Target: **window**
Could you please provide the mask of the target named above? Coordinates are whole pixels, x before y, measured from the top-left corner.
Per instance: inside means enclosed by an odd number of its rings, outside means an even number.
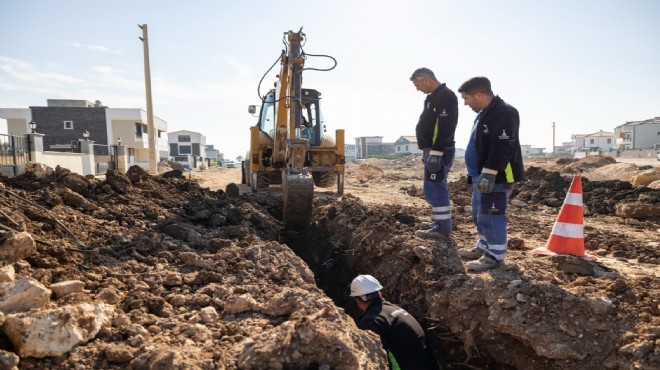
[[[65,121],[63,122],[64,124],[64,129],[73,129],[73,121]]]
[[[657,131],[656,134],[658,136],[660,136],[660,131]]]
[[[405,151],[408,152],[408,145],[405,146]]]
[[[607,140],[607,144],[611,144],[611,140],[609,137]]]
[[[179,148],[179,154],[192,154],[192,146],[188,145],[180,145]]]
[[[191,138],[190,135],[178,135],[178,142],[191,142]]]
[[[143,131],[142,130],[142,124],[140,123],[135,123],[135,134],[137,138],[142,138]]]
[[[187,157],[175,156],[174,159],[175,161],[180,162],[187,162],[188,160],[188,158]]]
[[[590,139],[590,144],[594,144],[595,140],[594,139]]]

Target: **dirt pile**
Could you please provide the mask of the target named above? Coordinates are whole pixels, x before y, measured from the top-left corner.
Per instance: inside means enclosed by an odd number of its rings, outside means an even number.
[[[75,346],[61,356],[43,358],[23,357],[17,365],[22,369],[242,369],[285,368],[380,369],[384,367],[384,357],[377,337],[356,328],[352,320],[317,288],[311,270],[289,248],[278,242],[281,223],[267,212],[272,200],[258,194],[247,200],[243,197],[228,197],[224,191],[210,191],[182,177],[167,178],[151,176],[133,166],[127,175],[109,171],[106,181],[82,177],[60,168],[50,172],[30,172],[15,178],[2,178],[0,223],[6,228],[29,232],[36,241],[36,252],[14,264],[16,279],[28,277],[48,288],[65,281],[81,281],[85,291],[52,297],[44,307],[33,312],[65,306],[104,302],[115,310],[108,324],[102,327],[93,340]],[[15,358],[17,344],[0,334],[0,352],[4,358]],[[7,319],[21,313],[4,312]]]
[[[557,165],[554,170],[558,171],[558,172],[570,174],[583,172],[602,167],[607,165],[616,163],[616,159],[612,157],[596,156],[588,156],[578,160],[570,159],[558,160]]]
[[[658,341],[660,285],[656,277],[625,278],[616,271],[598,263],[591,263],[592,276],[582,276],[561,267],[567,257],[550,259],[531,256],[523,240],[512,238],[511,242],[520,246],[511,248],[505,267],[487,273],[467,273],[456,253],[456,247],[467,246],[474,238],[474,231],[468,230],[471,216],[468,207],[455,207],[456,242],[463,245],[454,245],[417,239],[414,234],[416,224],[429,216],[415,207],[397,206],[369,207],[356,198],[348,196],[324,206],[315,213],[314,241],[308,245],[306,261],[317,261],[312,266],[318,278],[327,285],[324,289],[340,304],[346,304],[345,291],[332,287],[345,287],[356,272],[374,274],[385,287],[384,294],[387,299],[400,303],[410,312],[424,322],[434,343],[437,355],[450,370],[467,366],[489,368],[496,361],[498,369],[506,365],[520,369],[538,368],[549,369],[580,369],[657,368],[660,364]],[[534,235],[539,233],[539,224],[519,222],[530,217],[527,212],[513,216],[511,224],[512,234]],[[611,242],[614,232],[599,230],[587,233]],[[627,238],[629,244],[637,245],[637,241]],[[637,252],[631,248],[631,258]]]
[[[383,283],[385,298],[404,307],[423,324],[438,358],[447,369],[480,368],[599,369],[660,368],[660,269],[657,217],[630,221],[615,215],[617,201],[657,203],[658,193],[615,181],[597,182],[582,178],[588,212],[585,218],[585,245],[600,258],[577,269],[573,257],[541,258],[529,252],[546,241],[572,177],[537,167],[527,170],[528,182],[516,185],[509,211],[509,250],[505,267],[485,273],[467,273],[455,249],[472,246],[476,237],[470,214],[470,188],[463,177],[450,181],[454,235],[452,244],[417,239],[413,234],[421,221],[427,221],[431,212],[424,200],[397,190],[421,184],[414,174],[424,165],[410,158],[397,161],[378,160],[363,169],[369,187],[359,187],[357,165],[347,165],[347,194],[340,198],[319,192],[315,198],[314,221],[309,230],[283,230],[280,221],[282,199],[266,191],[254,194],[234,184],[213,192],[186,177],[151,176],[135,166],[126,175],[110,172],[105,180],[81,177],[63,169],[34,171],[15,178],[0,178],[0,225],[33,235],[36,251],[14,264],[16,279],[29,277],[49,288],[62,282],[81,281],[85,290],[51,298],[42,310],[101,302],[114,308],[111,320],[90,340],[77,345],[62,356],[42,358],[24,357],[17,366],[22,369],[156,369],[385,369],[385,359],[376,335],[356,329],[352,317],[357,310],[347,296],[349,282],[358,273],[371,273]],[[10,358],[17,350],[7,336],[0,335],[0,358]],[[16,233],[7,230],[7,241]],[[204,171],[206,177],[220,172]]]

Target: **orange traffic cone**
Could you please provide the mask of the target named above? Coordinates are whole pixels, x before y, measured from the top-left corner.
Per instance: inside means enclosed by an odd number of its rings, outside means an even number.
[[[579,174],[575,174],[563,204],[545,247],[535,248],[534,253],[543,255],[569,254],[582,257],[589,260],[595,260],[596,256],[585,255],[584,248],[583,215],[583,202],[581,178]]]

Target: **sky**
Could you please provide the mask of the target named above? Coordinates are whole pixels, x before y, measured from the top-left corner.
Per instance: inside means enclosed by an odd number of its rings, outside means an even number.
[[[84,0],[0,0],[0,108],[23,108],[46,105],[46,99],[100,100],[105,107],[146,109],[143,47],[139,23],[148,25],[153,114],[167,122],[169,131],[188,130],[201,132],[229,160],[245,154],[249,146],[249,129],[258,119],[248,113],[248,105],[259,104],[258,83],[283,50],[282,33],[302,28],[307,37],[305,53],[331,55],[338,61],[335,69],[327,72],[305,71],[303,86],[322,91],[322,110],[329,133],[343,127],[347,144],[362,136],[382,136],[384,142],[393,142],[403,135],[413,135],[425,96],[408,81],[413,70],[423,66],[432,69],[439,80],[455,91],[470,77],[483,76],[490,78],[494,92],[521,112],[520,142],[552,152],[554,123],[554,145],[571,140],[571,135],[610,131],[625,122],[660,117],[660,0],[499,0],[405,0],[339,0],[327,1],[305,0],[185,0]],[[455,146],[465,149],[475,115],[458,97],[460,108]],[[305,68],[330,68],[328,59],[308,57]],[[261,93],[274,83],[279,64],[264,78]]]

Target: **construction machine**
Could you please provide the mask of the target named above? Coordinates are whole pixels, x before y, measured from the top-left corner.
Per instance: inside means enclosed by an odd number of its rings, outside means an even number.
[[[280,70],[275,83],[275,87],[262,96],[258,123],[250,128],[250,150],[243,164],[244,179],[254,193],[266,188],[273,184],[281,184],[283,196],[283,223],[289,227],[303,227],[310,224],[313,204],[314,186],[325,188],[337,186],[337,194],[343,194],[345,162],[344,129],[336,129],[334,138],[327,133],[320,107],[321,93],[314,89],[302,87],[303,71],[310,69],[321,71],[333,69],[337,62],[330,56],[306,54],[302,48],[307,36],[301,30],[297,32],[289,31],[284,33],[283,43],[286,47],[271,68],[280,62]],[[330,69],[305,68],[305,62],[310,56],[319,57],[327,57],[335,61],[335,65]],[[248,110],[254,116],[257,111],[257,106],[251,105]]]

